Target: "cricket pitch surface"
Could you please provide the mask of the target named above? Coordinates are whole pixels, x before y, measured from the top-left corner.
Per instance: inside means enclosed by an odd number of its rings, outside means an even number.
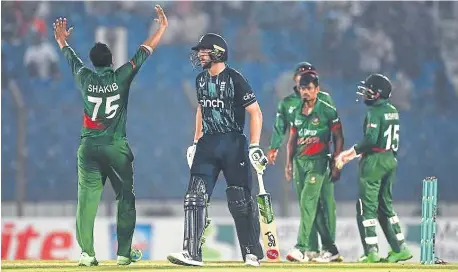
[[[100,261],[99,266],[93,267],[78,267],[76,261],[43,261],[33,260],[15,261],[1,260],[1,271],[12,271],[16,272],[23,271],[45,271],[49,272],[78,271],[133,271],[137,272],[174,271],[228,271],[232,272],[253,271],[273,271],[277,272],[284,271],[305,271],[338,272],[342,271],[363,272],[405,272],[418,271],[430,272],[439,271],[458,271],[458,264],[434,265],[424,265],[412,263],[386,264],[388,263],[372,264],[349,263],[314,264],[312,263],[292,263],[288,262],[272,263],[262,262],[260,267],[249,267],[245,266],[240,262],[206,262],[204,267],[190,267],[178,266],[165,261],[140,261],[127,266],[117,266],[115,261]]]

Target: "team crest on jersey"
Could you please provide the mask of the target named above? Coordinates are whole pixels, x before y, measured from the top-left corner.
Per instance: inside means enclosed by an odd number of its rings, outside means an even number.
[[[200,77],[199,82],[199,87],[202,88],[205,86],[205,79],[202,77]]]
[[[290,114],[294,112],[293,111],[295,110],[295,107],[294,106],[290,106],[288,110],[288,114],[289,112]]]
[[[312,124],[314,125],[318,125],[320,123],[320,119],[318,117],[314,117],[312,120]]]
[[[310,183],[313,184],[316,182],[316,178],[314,177],[315,176],[311,177]]]

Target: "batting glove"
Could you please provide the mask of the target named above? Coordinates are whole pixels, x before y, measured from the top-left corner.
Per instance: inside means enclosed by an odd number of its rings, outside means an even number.
[[[196,147],[197,141],[194,141],[193,145],[192,145],[188,147],[186,155],[189,168],[191,168],[196,150]]]
[[[249,148],[249,155],[250,161],[253,167],[258,174],[263,174],[264,171],[268,162],[267,158],[264,154],[262,150],[257,144],[251,144]]]

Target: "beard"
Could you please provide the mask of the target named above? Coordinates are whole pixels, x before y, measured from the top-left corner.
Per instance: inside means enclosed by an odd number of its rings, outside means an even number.
[[[202,64],[201,62],[202,69],[205,69],[203,70],[208,69],[212,66],[211,65],[212,62],[211,61],[207,61]]]
[[[308,96],[308,97],[303,96],[305,97],[302,97],[303,100],[307,102],[308,102],[313,100],[312,97]]]

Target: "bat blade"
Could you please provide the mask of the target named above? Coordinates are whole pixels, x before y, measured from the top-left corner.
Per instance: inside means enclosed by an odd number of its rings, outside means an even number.
[[[280,262],[280,253],[276,226],[275,217],[272,205],[271,196],[269,193],[257,194],[257,199],[259,210],[259,216],[261,229],[261,233],[265,252],[266,252],[266,258],[268,262]]]

